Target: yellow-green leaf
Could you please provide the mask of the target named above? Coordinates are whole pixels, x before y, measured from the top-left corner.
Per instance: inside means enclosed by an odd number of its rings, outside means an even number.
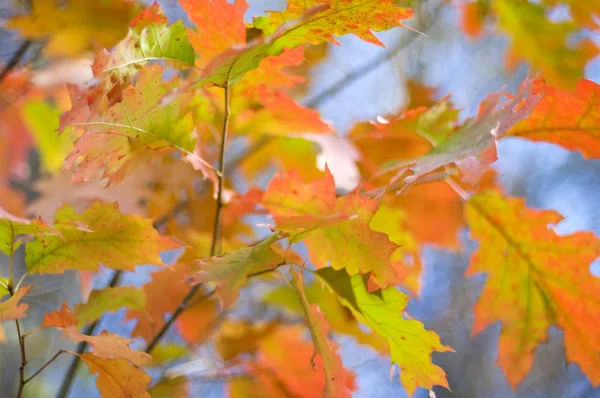
[[[75,305],[74,310],[78,320],[80,328],[87,323],[95,321],[101,318],[106,312],[114,312],[122,308],[138,309],[141,310],[145,308],[146,302],[146,298],[142,289],[134,286],[122,286],[118,287],[108,287],[102,290],[93,290],[90,295],[86,303],[79,304]]]
[[[331,268],[325,268],[316,271],[316,275],[336,294],[342,303],[351,310],[358,319],[378,334],[387,342],[392,361],[400,366],[400,380],[410,397],[418,387],[430,389],[436,384],[448,388],[445,372],[439,367],[433,364],[431,356],[433,352],[443,352],[454,351],[449,347],[441,344],[439,336],[435,332],[426,330],[421,322],[406,319],[402,317],[409,300],[408,296],[393,287],[371,293],[367,291],[365,276],[357,275],[351,277],[343,270],[337,271]]]
[[[120,212],[116,203],[106,203],[94,202],[89,208],[80,214],[76,213],[72,207],[66,205],[57,211],[55,229],[60,232],[60,236],[40,236],[26,246],[26,265],[29,273],[61,273],[68,269],[96,271],[99,264],[115,269],[133,271],[136,265],[153,264],[162,264],[160,256],[161,252],[177,248],[181,245],[170,238],[161,236],[152,226],[152,221],[136,215],[127,215]]]

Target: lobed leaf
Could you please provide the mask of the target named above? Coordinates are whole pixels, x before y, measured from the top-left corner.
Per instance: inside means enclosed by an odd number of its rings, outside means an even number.
[[[221,256],[205,259],[200,262],[200,269],[192,273],[190,277],[190,282],[194,285],[214,281],[216,285],[217,292],[221,299],[224,308],[229,308],[237,299],[239,295],[239,291],[246,283],[249,275],[273,269],[282,264],[283,258],[271,248],[271,245],[283,238],[278,235],[274,234],[268,238],[251,247],[234,252],[227,253]]]
[[[27,315],[27,311],[30,305],[23,303],[19,303],[23,298],[34,286],[23,286],[15,292],[12,296],[5,301],[0,303],[0,323],[10,320],[15,320],[23,318]]]
[[[141,397],[150,398],[150,394],[146,391],[151,381],[151,377],[141,369],[133,366],[127,361],[123,359],[111,359],[101,358],[91,353],[84,353],[79,355],[82,360],[88,367],[91,374],[98,374],[96,381],[96,385],[102,398],[119,397]]]
[[[600,290],[600,280],[589,273],[589,266],[600,254],[600,239],[588,232],[580,232],[566,236],[559,236],[550,228],[563,218],[554,211],[529,209],[525,206],[524,199],[506,198],[496,192],[488,192],[472,197],[467,204],[465,214],[473,238],[479,241],[480,246],[472,256],[467,275],[485,272],[488,276],[485,286],[474,308],[475,318],[473,333],[478,333],[491,324],[500,321],[502,326],[499,342],[498,364],[503,369],[510,384],[515,388],[525,378],[531,367],[537,346],[548,339],[547,328],[555,324],[564,330],[564,340],[567,361],[576,362],[594,385],[600,384],[597,353],[600,349],[597,336],[600,331],[590,320],[600,318],[600,304],[594,295],[589,293]]]
[[[170,238],[161,236],[152,226],[152,222],[139,216],[121,214],[117,204],[105,204],[95,201],[87,210],[78,215],[70,206],[66,205],[57,211],[55,228],[61,236],[39,236],[32,242],[27,245],[25,259],[29,273],[61,273],[67,270],[97,270],[99,263],[111,269],[134,270],[136,265],[155,264],[163,264],[160,256],[161,252],[177,248],[182,246]]]
[[[538,142],[550,142],[561,146],[569,150],[580,152],[584,158],[600,158],[600,85],[585,79],[579,80],[574,92],[560,89],[547,84],[543,79],[536,79],[532,84],[533,94],[544,95],[533,110],[529,119],[519,122],[507,135],[519,137]]]
[[[343,305],[350,309],[357,318],[380,336],[388,344],[392,361],[400,366],[400,379],[409,396],[413,395],[417,387],[432,389],[434,385],[448,386],[444,371],[439,367],[433,364],[431,356],[433,352],[444,352],[453,351],[451,348],[442,344],[437,334],[424,328],[423,324],[415,320],[404,319],[403,313],[409,301],[409,297],[393,287],[371,293],[367,291],[366,276],[360,275],[350,276],[343,270],[336,271],[332,268],[323,268],[314,273],[336,294]]]

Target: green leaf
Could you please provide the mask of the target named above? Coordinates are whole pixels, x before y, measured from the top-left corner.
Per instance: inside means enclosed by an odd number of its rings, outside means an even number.
[[[57,132],[59,125],[59,113],[57,108],[45,102],[37,101],[30,101],[25,104],[21,110],[24,120],[37,144],[37,149],[40,154],[43,166],[47,171],[53,174],[61,170],[64,160],[71,150],[73,146],[71,137],[66,134],[59,136]]]
[[[140,162],[143,162],[162,151],[175,149],[192,156],[196,141],[191,114],[181,115],[181,97],[167,104],[161,104],[162,99],[171,90],[180,86],[180,81],[177,77],[166,82],[162,81],[164,68],[157,64],[142,69],[134,86],[129,86],[123,93],[123,100],[109,108],[107,112],[89,116],[91,112],[81,112],[82,117],[69,119],[71,127],[84,130],[84,134],[76,140],[74,149],[65,160],[65,168],[75,168],[75,173],[71,182],[84,182],[99,168],[104,168],[104,177],[112,177],[116,174],[121,176]]]
[[[90,295],[86,303],[78,304],[74,306],[74,311],[79,323],[79,329],[87,323],[100,319],[106,312],[114,312],[122,308],[127,308],[143,310],[146,305],[146,296],[142,290],[133,286],[123,286],[121,287],[108,287],[102,290],[93,290]]]
[[[248,276],[270,270],[276,268],[283,261],[282,257],[273,250],[270,246],[282,238],[281,236],[274,234],[252,247],[242,249],[235,252],[230,252],[221,256],[209,258],[201,261],[200,270],[191,275],[191,280],[192,284],[198,284],[212,281],[216,282],[216,288],[225,308],[231,306],[237,299],[239,295],[239,291],[247,282]]]
[[[170,238],[161,236],[152,226],[151,220],[135,215],[127,215],[120,212],[116,203],[105,203],[95,202],[81,214],[77,214],[72,207],[66,205],[57,211],[56,216],[55,229],[60,232],[60,236],[39,236],[32,242],[27,245],[25,259],[29,273],[61,273],[68,269],[96,271],[100,263],[109,268],[133,271],[136,265],[153,264],[162,264],[159,254],[164,251],[177,248],[181,245]]]
[[[350,309],[359,320],[378,334],[388,344],[391,358],[400,368],[400,379],[409,396],[413,394],[417,387],[431,389],[435,385],[448,386],[444,371],[439,367],[433,364],[431,356],[434,351],[441,352],[454,351],[449,347],[441,344],[439,336],[435,332],[426,330],[421,322],[404,319],[403,314],[409,301],[409,297],[395,288],[391,287],[371,293],[367,291],[366,282],[368,275],[356,275],[351,277],[343,270],[337,271],[329,267],[318,270],[314,273],[338,296],[343,305]]]
[[[188,39],[184,23],[180,20],[169,26],[165,15],[157,2],[151,7],[145,10],[133,21],[125,38],[116,45],[111,54],[104,50],[98,51],[93,67],[95,77],[102,80],[105,90],[108,94],[110,104],[114,103],[120,97],[120,93],[128,84],[131,79],[140,69],[151,61],[165,61],[176,67],[194,67],[195,55],[193,48]]]
[[[54,233],[54,230],[40,219],[31,220],[17,217],[6,212],[0,207],[0,251],[4,252],[7,256],[11,256],[19,246],[19,242],[15,240],[19,235],[33,235],[45,233]]]

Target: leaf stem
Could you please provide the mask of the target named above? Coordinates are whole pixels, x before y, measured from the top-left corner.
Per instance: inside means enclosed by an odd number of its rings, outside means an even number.
[[[221,224],[223,205],[224,178],[225,172],[225,155],[230,116],[230,93],[229,82],[224,88],[224,115],[219,158],[219,167],[217,175],[218,181],[218,189],[216,203],[216,208],[212,240],[209,256],[217,255],[220,251]],[[179,316],[189,305],[191,301],[203,285],[199,284],[194,286],[184,298],[176,309],[154,338],[149,343],[145,351],[146,353],[150,353],[153,349],[161,340]],[[213,294],[206,294],[205,298],[209,297]]]
[[[68,352],[64,350],[59,350],[58,352],[30,377],[24,380],[24,384],[28,383],[30,381],[34,378],[39,374],[48,366],[62,354],[66,352]]]

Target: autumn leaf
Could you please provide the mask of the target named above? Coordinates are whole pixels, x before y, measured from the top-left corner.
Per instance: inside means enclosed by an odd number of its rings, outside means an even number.
[[[299,299],[304,312],[305,322],[310,331],[312,340],[314,345],[314,352],[311,358],[314,367],[314,361],[317,356],[323,361],[323,371],[325,378],[325,387],[323,392],[323,396],[328,398],[339,397],[351,397],[351,394],[347,387],[353,384],[353,375],[344,368],[339,355],[333,345],[329,340],[329,333],[330,327],[324,315],[316,304],[309,304],[304,292],[304,284],[301,274],[292,271],[292,279],[291,284],[295,291]]]
[[[159,253],[180,247],[179,243],[170,238],[160,236],[152,226],[151,221],[135,215],[125,215],[120,212],[117,204],[94,202],[87,210],[80,214],[76,213],[70,206],[66,205],[57,212],[55,228],[61,236],[39,236],[32,242],[27,245],[25,259],[29,273],[61,273],[68,269],[83,270],[97,270],[99,263],[109,268],[124,270],[134,270],[136,265],[155,264],[163,264]]]
[[[103,358],[116,358],[125,359],[137,366],[144,366],[150,364],[152,360],[151,356],[143,352],[138,352],[129,347],[131,340],[115,334],[104,331],[95,336],[90,336],[82,334],[77,328],[78,320],[74,312],[64,303],[59,311],[53,311],[44,315],[42,327],[54,327],[60,329],[65,337],[76,342],[85,342],[91,346],[94,355]]]
[[[337,333],[349,335],[355,338],[357,343],[367,345],[379,352],[385,354],[388,350],[387,343],[371,332],[363,330],[350,310],[341,304],[336,295],[326,288],[318,280],[305,287],[305,295],[310,303],[318,304],[319,308],[327,315],[327,319],[333,331]],[[267,304],[279,307],[294,315],[301,315],[303,310],[300,302],[294,291],[287,286],[282,286],[271,291],[264,296],[264,300]]]
[[[564,329],[564,340],[567,361],[576,363],[594,386],[600,384],[597,353],[600,349],[597,337],[599,330],[590,320],[600,318],[600,305],[594,296],[589,293],[600,289],[600,280],[589,273],[589,266],[600,254],[600,240],[590,232],[580,232],[566,236],[559,236],[550,228],[563,218],[554,211],[529,209],[522,199],[502,197],[498,192],[489,192],[472,197],[467,204],[465,213],[471,232],[471,237],[479,241],[479,247],[471,259],[467,275],[485,272],[489,276],[478,301],[474,307],[475,319],[473,333],[478,333],[491,324],[500,321],[502,326],[499,342],[498,363],[515,389],[531,369],[537,345],[548,340],[548,329],[552,324]]]
[[[123,101],[114,105],[104,114],[94,115],[88,118],[89,113],[81,112],[81,119],[70,119],[70,126],[78,130],[83,130],[84,134],[76,140],[74,149],[65,160],[65,169],[75,169],[72,182],[84,182],[98,169],[104,169],[104,176],[117,181],[138,164],[157,156],[159,151],[176,150],[184,153],[191,164],[204,162],[194,154],[196,139],[193,129],[193,122],[190,114],[181,115],[181,96],[166,105],[160,105],[163,97],[170,90],[180,85],[177,76],[166,83],[161,80],[165,68],[155,64],[142,69],[134,86],[129,86],[123,93]]]
[[[96,385],[100,393],[103,398],[115,397],[150,398],[147,389],[151,381],[151,377],[142,370],[133,366],[127,361],[123,359],[111,359],[101,358],[91,353],[84,353],[79,355],[82,360],[88,367],[91,374],[98,374],[96,381]]]
[[[59,6],[54,0],[33,0],[30,15],[15,17],[8,22],[7,27],[14,29],[18,29],[23,37],[36,40],[50,37],[44,52],[49,56],[74,56],[88,48],[93,39],[106,47],[111,47],[125,36],[129,21],[135,15],[136,9],[135,3],[124,0],[95,1],[79,0],[70,0],[64,8]]]
[[[167,19],[159,4],[155,2],[152,6],[144,10],[131,22],[127,36],[117,44],[111,53],[102,48],[96,49],[96,57],[92,68],[95,78],[100,80],[102,88],[102,94],[106,93],[109,106],[121,100],[122,91],[126,89],[131,80],[140,70],[144,66],[152,61],[162,61],[174,66],[184,68],[193,67],[195,58],[194,50],[189,42],[183,21],[180,20],[171,25],[167,25]],[[62,118],[67,119],[69,114]]]
[[[195,31],[189,32],[190,40],[196,52],[200,55],[199,66],[205,65],[207,61],[211,59],[232,47],[245,44],[246,38],[246,27],[244,21],[244,15],[248,7],[246,0],[237,0],[231,3],[226,0],[180,0],[180,4],[196,27]]]
[[[356,275],[351,277],[343,270],[337,271],[331,268],[325,268],[314,272],[338,297],[344,306],[350,309],[357,318],[380,336],[388,344],[392,361],[400,366],[400,380],[410,397],[418,387],[432,389],[435,384],[449,388],[444,371],[439,367],[433,364],[431,357],[432,352],[453,352],[452,348],[441,344],[437,334],[424,328],[423,324],[415,320],[405,320],[402,314],[408,303],[409,297],[393,287],[372,293],[367,292],[366,276]]]
[[[193,285],[214,281],[216,284],[217,293],[221,299],[224,308],[229,308],[237,299],[239,295],[239,291],[247,282],[248,277],[253,274],[273,269],[282,263],[283,258],[270,247],[276,242],[283,238],[277,234],[273,234],[268,238],[253,246],[234,252],[225,253],[224,255],[210,258],[200,261],[200,268],[190,275],[190,283]]]
[[[0,208],[0,250],[8,256],[11,256],[14,252],[20,246],[19,242],[14,239],[21,235],[35,235],[47,233],[55,233],[55,231],[40,218],[32,220],[17,217],[7,212]]]
[[[520,122],[509,132],[509,136],[521,137],[533,141],[554,143],[572,151],[578,151],[586,158],[600,158],[600,146],[599,142],[600,134],[600,85],[584,78],[579,81],[574,92],[556,88],[548,84],[542,79],[536,79],[533,84],[533,93],[544,95],[536,106],[528,119]]]
[[[252,377],[244,389],[238,390],[235,382],[230,384],[230,394],[234,397],[287,397],[291,396],[302,398],[322,397],[325,385],[324,372],[314,370],[319,370],[323,368],[323,360],[319,357],[314,358],[314,366],[310,363],[314,352],[314,345],[303,337],[303,328],[297,325],[279,327],[259,341],[256,356],[256,360],[247,365],[249,375]],[[347,379],[349,383],[345,386],[351,389],[355,388],[352,379]],[[293,362],[289,358],[294,358]]]
[[[242,354],[254,354],[258,348],[261,340],[277,329],[279,323],[275,322],[251,322],[247,320],[242,320],[226,319],[220,325],[216,339],[215,346],[221,357],[225,361],[229,361],[237,357]]]
[[[335,269],[345,268],[350,274],[373,272],[371,276],[374,284],[384,287],[397,283],[395,271],[390,264],[390,258],[397,246],[389,240],[386,234],[372,230],[369,225],[379,206],[379,201],[361,196],[357,190],[336,199],[334,178],[327,169],[325,178],[305,184],[296,172],[290,172],[285,175],[276,176],[269,184],[263,198],[263,204],[272,215],[276,224],[275,229],[288,233],[292,241],[303,240],[307,247],[311,261],[318,269],[329,265]]]
[[[120,286],[116,287],[107,287],[102,290],[93,290],[88,298],[87,303],[75,304],[74,311],[79,322],[80,328],[87,323],[95,321],[101,318],[108,312],[114,312],[122,308],[141,309],[145,308],[146,304],[146,298],[142,290],[133,286]]]
[[[527,78],[521,85],[516,95],[499,104],[502,92],[492,93],[481,103],[477,117],[467,120],[460,129],[452,134],[441,136],[433,135],[429,137],[435,145],[434,149],[426,155],[414,160],[391,162],[383,166],[383,172],[397,170],[398,177],[408,171],[410,175],[404,179],[404,183],[409,184],[414,182],[423,176],[441,167],[448,166],[455,164],[461,175],[461,181],[468,183],[476,183],[490,165],[497,160],[497,140],[503,137],[518,122],[528,117],[541,97],[540,94],[529,95],[533,81]]]
[[[492,6],[498,18],[498,27],[511,37],[511,46],[508,53],[508,61],[523,59],[530,62],[535,71],[541,70],[551,83],[564,88],[570,88],[574,86],[578,79],[582,78],[586,63],[598,54],[598,50],[591,40],[587,39],[580,40],[576,47],[570,44],[571,37],[579,32],[581,28],[575,21],[550,22],[547,16],[549,10],[544,5],[514,0],[506,0],[498,2],[493,2]]]
[[[411,9],[397,7],[392,0],[351,0],[343,1],[321,0],[290,0],[285,11],[268,11],[268,16],[254,18],[253,26],[264,31],[269,36],[282,27],[287,28],[277,41],[277,46],[283,48],[292,48],[304,43],[317,44],[324,42],[339,44],[334,36],[342,36],[348,34],[353,34],[365,41],[383,47],[383,43],[372,33],[389,30],[396,27],[406,27],[401,21],[412,18],[413,14]],[[300,21],[287,29],[288,21]],[[313,13],[315,9],[319,11]]]
[[[396,7],[391,0],[352,0],[341,3],[334,3],[329,0],[312,0],[308,1],[291,1],[283,12],[271,11],[268,16],[254,18],[253,27],[262,30],[267,37],[257,39],[242,47],[232,47],[216,56],[208,63],[203,71],[201,80],[195,86],[213,85],[221,87],[233,86],[247,73],[257,68],[262,60],[268,56],[279,55],[283,50],[295,48],[304,43],[317,44],[325,42],[337,43],[333,35],[355,34],[361,39],[374,44],[383,45],[372,32],[389,30],[395,27],[404,26],[400,20],[412,18],[412,10]]]
[[[61,307],[61,309],[57,311],[56,310],[45,314],[42,323],[42,327],[46,328],[49,327],[53,327],[61,329],[65,329],[77,325],[77,317],[69,307],[65,301]]]
[[[34,286],[22,286],[9,298],[5,301],[0,303],[0,323],[11,320],[15,320],[23,318],[27,315],[27,311],[30,305],[23,303],[19,303],[23,298]]]

